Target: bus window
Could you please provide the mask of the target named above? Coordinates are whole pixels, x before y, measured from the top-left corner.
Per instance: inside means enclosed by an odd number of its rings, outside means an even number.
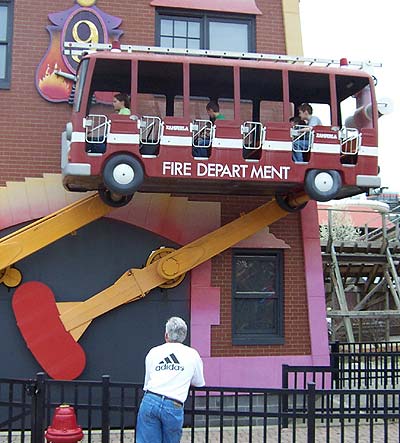
[[[189,99],[189,111],[191,120],[196,119],[209,119],[208,115],[206,111],[206,107],[207,103],[211,100],[207,97],[192,97],[192,95]],[[182,99],[181,102],[180,106],[183,106]]]
[[[229,66],[220,66],[196,64],[190,64],[190,88],[191,116],[198,113],[202,116],[207,115],[205,111],[206,104],[211,100],[217,101],[220,106],[220,111],[225,117],[228,120],[234,119],[233,105],[234,91],[233,68]],[[199,109],[204,104],[203,110]]]
[[[104,59],[97,59],[96,62],[91,83],[90,94],[89,107],[94,103],[108,102],[110,98],[112,99],[111,94],[120,92],[130,94],[131,90],[131,64],[130,60]]]
[[[139,115],[153,115],[161,117],[170,116],[174,116],[174,100],[176,96],[183,96],[183,64],[179,63],[161,62],[138,61],[138,95],[137,111]]]
[[[243,100],[243,98],[240,102],[240,119],[242,122],[249,121],[253,121],[253,101],[249,100]]]
[[[345,126],[349,128],[354,128],[360,130],[363,128],[373,128],[372,97],[368,77],[358,77],[346,75],[336,75],[336,85],[338,104],[339,117],[338,119],[340,126]]]
[[[289,74],[289,100],[297,105],[296,107],[303,103],[307,103],[311,105],[313,109],[313,115],[319,117],[323,124],[327,126],[331,125],[330,106],[331,104],[329,74],[290,71]],[[297,109],[295,109],[295,115],[297,115]]]
[[[88,59],[84,59],[81,63],[77,74],[77,79],[75,92],[74,97],[73,111],[75,112],[79,112],[80,110],[81,103],[82,99],[83,90],[85,83],[86,77],[89,61]]]
[[[283,122],[283,102],[276,102],[272,101],[262,100],[260,104],[260,122]]]
[[[249,100],[253,103],[252,116],[251,121],[283,121],[283,95],[282,70],[270,70],[251,68],[240,68],[240,93],[241,101]]]
[[[309,103],[311,106],[313,110],[313,115],[318,117],[321,121],[323,126],[331,126],[331,107],[329,104],[313,103]]]
[[[151,116],[157,116],[163,118],[166,116],[166,97],[161,95],[145,94],[137,93],[137,104],[136,109],[138,109],[139,115],[144,116],[142,115]]]

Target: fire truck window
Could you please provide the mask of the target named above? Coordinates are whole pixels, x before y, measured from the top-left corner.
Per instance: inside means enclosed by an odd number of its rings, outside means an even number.
[[[289,96],[290,102],[296,103],[295,115],[297,115],[297,107],[302,103],[307,103],[311,105],[313,109],[313,115],[319,117],[323,124],[327,126],[331,125],[331,108],[330,83],[328,74],[303,72],[291,71],[293,72],[289,72]]]
[[[74,97],[74,112],[79,112],[80,110],[82,99],[83,92],[86,79],[87,70],[88,68],[89,60],[86,59],[81,62],[77,75],[77,79],[75,92]]]
[[[190,119],[201,119],[208,120],[208,116],[206,112],[206,105],[211,100],[207,97],[189,97],[189,111]],[[183,115],[183,99],[184,98],[180,97],[175,99],[175,108],[174,115]]]
[[[130,93],[131,89],[131,60],[121,60],[99,59],[96,62],[94,69],[90,91],[113,91]]]
[[[220,98],[218,102],[220,109],[220,113],[224,115],[226,121],[227,120],[232,120],[235,118],[234,113],[234,102],[232,99],[228,99]]]
[[[283,122],[283,102],[272,101],[262,100],[260,104],[260,122]]]
[[[338,107],[339,115],[338,121],[341,126],[345,125],[346,127],[359,129],[364,128],[373,128],[372,99],[369,83],[369,79],[366,77],[360,77],[345,75],[336,75],[336,87],[339,106]]]
[[[252,121],[283,121],[283,93],[282,72],[278,69],[274,70],[270,69],[246,68],[240,68],[240,86],[241,108],[244,106],[246,115],[249,100],[255,104],[252,107]]]
[[[112,105],[113,96],[120,91],[94,91],[89,99],[88,114],[103,115],[109,115],[113,113],[114,109]]]
[[[209,119],[205,109],[208,102],[211,100],[217,101],[220,106],[220,111],[225,117],[225,119],[230,120],[234,119],[234,106],[233,102],[234,94],[233,68],[228,66],[222,66],[191,64],[190,67],[190,116],[193,118],[200,118]]]
[[[250,100],[241,100],[240,105],[240,118],[242,122],[249,121],[254,121],[253,116],[253,102]]]
[[[163,117],[175,115],[174,113],[175,101],[177,96],[183,96],[183,65],[180,63],[140,61],[138,63],[138,88],[137,95],[138,99],[137,108],[139,115],[146,115]]]
[[[140,116],[145,116],[143,115],[152,116],[157,116],[163,118],[166,116],[166,97],[161,95],[145,94],[137,94],[137,108]]]
[[[318,117],[321,121],[323,126],[330,126],[331,124],[331,110],[330,105],[326,104],[316,103],[309,103],[311,106],[313,110],[313,115]]]

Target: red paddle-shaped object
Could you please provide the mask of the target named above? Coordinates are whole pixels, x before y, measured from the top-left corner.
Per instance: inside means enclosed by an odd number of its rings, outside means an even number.
[[[16,290],[13,297],[12,305],[18,326],[28,347],[40,365],[45,369],[49,376],[55,379],[61,379],[72,380],[79,376],[85,367],[86,359],[84,351],[65,328],[60,318],[53,293],[49,287],[39,282],[27,282]]]

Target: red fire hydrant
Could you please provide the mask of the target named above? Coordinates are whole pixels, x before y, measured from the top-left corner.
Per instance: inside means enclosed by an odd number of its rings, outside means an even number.
[[[48,442],[57,443],[77,443],[83,439],[83,435],[82,428],[77,423],[74,408],[68,405],[61,405],[56,408],[51,426],[48,427],[45,433],[45,437]]]

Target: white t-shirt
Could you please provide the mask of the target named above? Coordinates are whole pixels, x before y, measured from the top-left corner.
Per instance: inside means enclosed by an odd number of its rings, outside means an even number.
[[[205,385],[202,360],[196,350],[180,343],[165,343],[165,344],[152,348],[146,356],[145,365],[145,373],[144,390],[149,391],[175,399],[183,403],[187,397],[190,385],[199,387]]]

